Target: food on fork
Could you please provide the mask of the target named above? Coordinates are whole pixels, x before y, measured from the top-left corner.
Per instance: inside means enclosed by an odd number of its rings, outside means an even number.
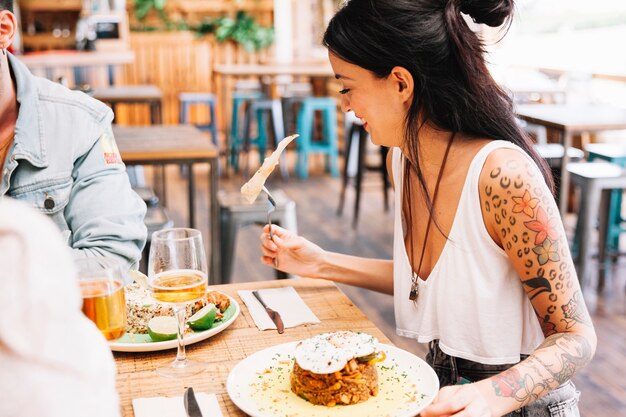
[[[363,402],[378,394],[378,376],[376,363],[385,360],[385,352],[377,352],[378,339],[364,333],[357,333],[349,331],[341,331],[332,333],[324,333],[303,341],[296,346],[294,366],[290,377],[291,389],[294,393],[313,404],[326,406],[347,405]]]
[[[275,151],[268,157],[264,161],[262,165],[248,182],[245,183],[241,188],[241,192],[247,202],[251,204],[254,202],[261,191],[267,179],[278,163],[279,157],[288,144],[295,139],[299,135],[295,134],[287,137],[280,141]]]

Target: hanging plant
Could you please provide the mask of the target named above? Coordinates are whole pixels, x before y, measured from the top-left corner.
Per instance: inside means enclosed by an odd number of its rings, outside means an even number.
[[[238,11],[235,18],[236,19],[226,16],[211,20],[206,20],[194,29],[200,36],[208,34],[215,34],[217,40],[221,43],[231,40],[242,45],[246,51],[250,52],[268,47],[274,41],[274,29],[271,27],[265,27],[261,26],[249,15],[242,11]]]

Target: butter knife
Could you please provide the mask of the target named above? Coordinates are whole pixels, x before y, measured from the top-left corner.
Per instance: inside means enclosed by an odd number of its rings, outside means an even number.
[[[197,401],[192,387],[188,387],[184,393],[184,404],[186,412],[188,417],[203,417],[198,403]]]
[[[284,325],[280,314],[276,311],[268,307],[263,300],[257,290],[253,290],[252,293],[255,297],[265,309],[266,312],[270,318],[275,324],[277,328],[278,333],[281,334],[284,332]]]

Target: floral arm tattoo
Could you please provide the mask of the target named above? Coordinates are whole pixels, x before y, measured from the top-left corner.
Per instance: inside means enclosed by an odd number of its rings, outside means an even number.
[[[495,158],[489,158],[481,176],[480,194],[483,214],[486,224],[491,224],[509,258],[520,276],[522,286],[532,304],[546,339],[525,361],[491,378],[492,387],[496,396],[514,399],[521,407],[542,396],[571,378],[573,374],[590,361],[594,350],[588,338],[593,332],[593,326],[583,299],[557,206],[539,170],[518,151],[504,150]]]

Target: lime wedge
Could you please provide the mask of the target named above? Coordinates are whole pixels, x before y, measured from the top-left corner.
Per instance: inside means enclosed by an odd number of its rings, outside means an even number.
[[[191,329],[198,331],[206,330],[211,328],[215,320],[217,311],[216,310],[216,306],[213,304],[207,304],[207,305],[190,317],[187,323]]]
[[[153,341],[158,342],[163,341],[172,340],[177,338],[177,321],[175,317],[167,316],[159,316],[151,318],[148,324],[147,328],[149,334]]]

